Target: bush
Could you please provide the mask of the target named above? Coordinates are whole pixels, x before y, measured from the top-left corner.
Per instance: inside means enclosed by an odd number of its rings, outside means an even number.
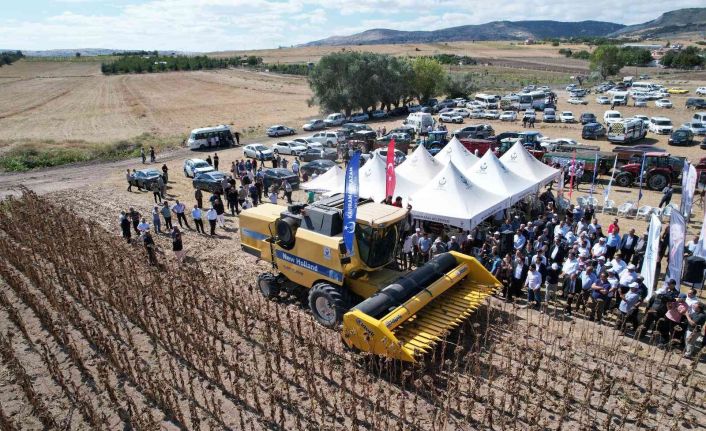
[[[18,60],[24,57],[23,52],[19,51],[10,52],[12,51],[0,52],[0,67],[5,65],[9,65]]]
[[[695,67],[703,66],[705,62],[704,58],[699,54],[699,49],[693,46],[690,46],[680,51],[670,51],[665,54],[660,61],[660,64],[667,68],[688,69],[692,69]]]

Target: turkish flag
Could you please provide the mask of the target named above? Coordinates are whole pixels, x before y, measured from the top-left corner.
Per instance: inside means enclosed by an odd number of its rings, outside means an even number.
[[[396,184],[395,167],[395,141],[393,137],[388,144],[386,166],[386,196],[393,196]]]

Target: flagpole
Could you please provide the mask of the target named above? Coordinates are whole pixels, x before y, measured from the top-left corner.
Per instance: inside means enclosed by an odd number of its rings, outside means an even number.
[[[595,189],[595,184],[597,176],[598,170],[598,152],[597,150],[595,154],[594,165],[594,169],[590,191],[590,196],[592,199]]]
[[[646,156],[646,152],[643,152],[639,181],[639,190],[637,202],[637,208],[639,211],[639,207],[640,201],[643,195],[642,189],[643,185],[643,180]],[[637,211],[635,217],[637,220]]]
[[[604,198],[604,202],[602,210],[602,213],[605,213],[605,206],[608,200],[610,193],[613,181],[617,163],[618,156],[616,155],[614,162],[613,168],[611,174],[611,176],[608,187],[605,192]]]

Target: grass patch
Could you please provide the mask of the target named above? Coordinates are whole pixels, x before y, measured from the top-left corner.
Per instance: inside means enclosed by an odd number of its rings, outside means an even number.
[[[145,133],[131,139],[117,141],[109,143],[95,143],[78,140],[57,142],[52,140],[13,142],[1,142],[0,147],[7,147],[0,154],[0,170],[7,172],[21,172],[39,168],[46,168],[81,162],[117,160],[134,157],[139,157],[141,147],[147,151],[151,145],[159,152],[169,148],[179,147],[184,137],[163,137]]]

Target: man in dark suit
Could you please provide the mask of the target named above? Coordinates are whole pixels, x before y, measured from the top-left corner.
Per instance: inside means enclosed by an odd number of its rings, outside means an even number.
[[[619,248],[625,262],[630,262],[639,239],[635,233],[635,229],[631,229],[627,235],[624,235],[620,242]]]
[[[564,310],[565,315],[572,315],[572,304],[578,297],[582,292],[582,281],[577,272],[573,272],[570,276],[565,278],[563,284],[562,289],[567,298],[566,304]]]
[[[511,302],[513,295],[522,296],[522,289],[524,285],[528,273],[529,267],[524,261],[523,257],[516,257],[513,266],[512,275],[510,285],[506,297],[506,301]]]
[[[546,256],[549,264],[554,263],[562,264],[564,259],[566,255],[566,248],[562,241],[560,237],[555,237],[553,243],[552,243]]]
[[[648,235],[646,232],[642,237],[637,240],[635,248],[633,249],[632,262],[636,267],[637,271],[640,272],[642,268],[643,259],[646,251]]]

